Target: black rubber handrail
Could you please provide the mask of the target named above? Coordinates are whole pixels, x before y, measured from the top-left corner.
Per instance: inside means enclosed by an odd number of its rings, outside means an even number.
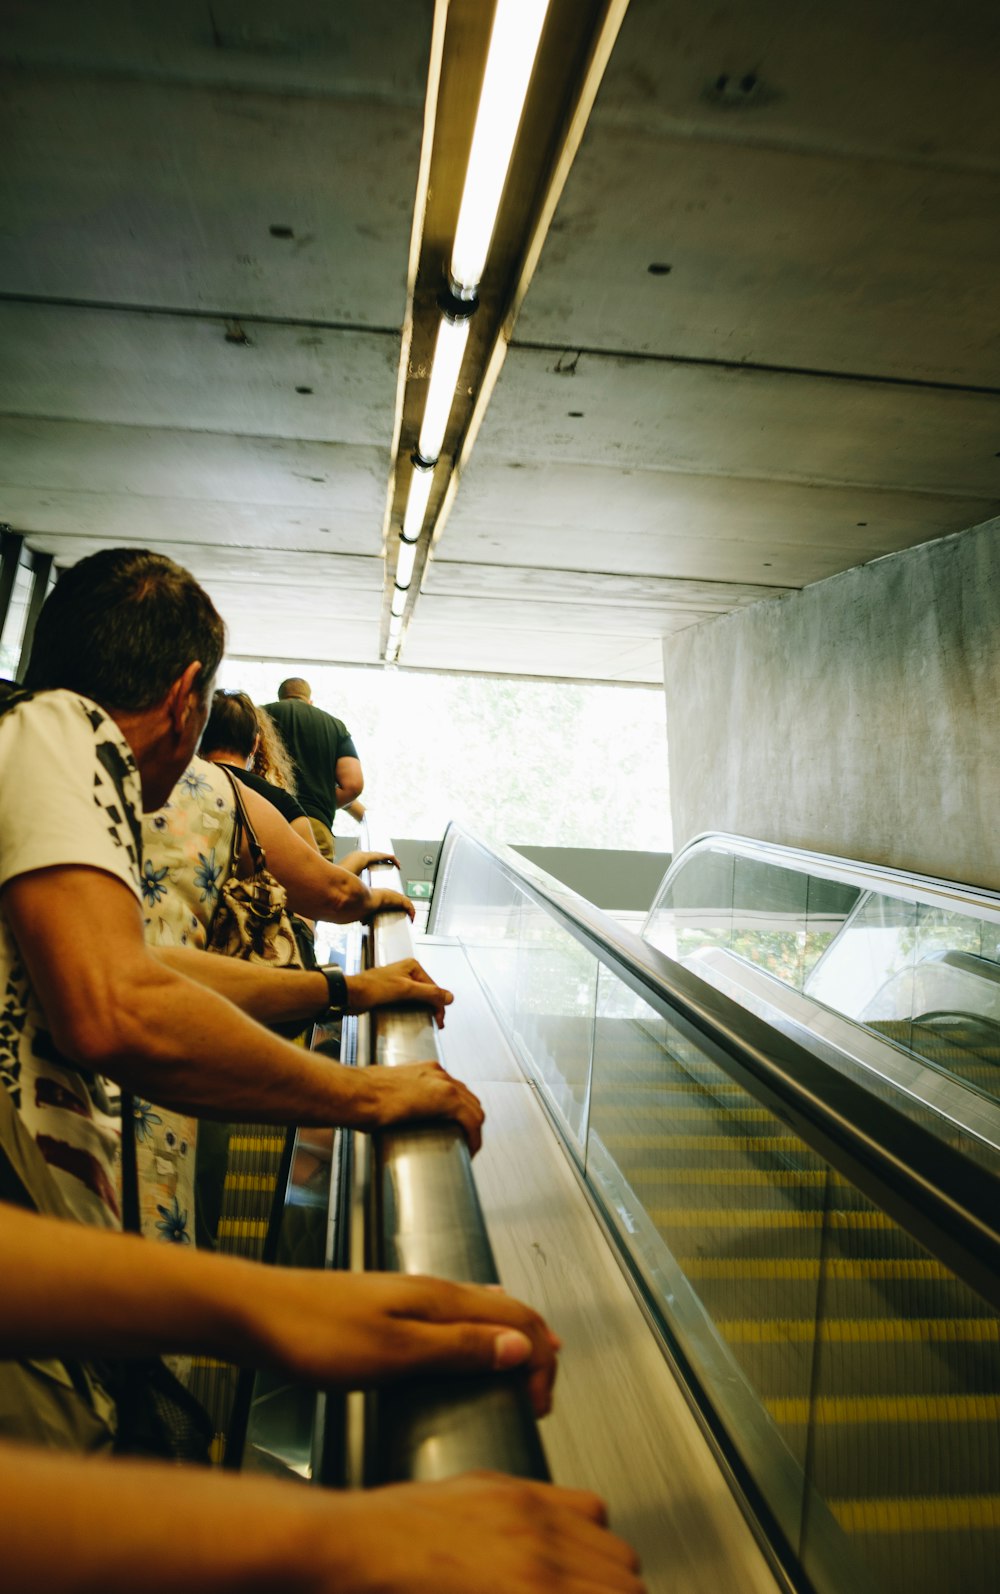
[[[653,1008],[688,1036],[722,1069],[995,1309],[1000,1309],[1000,1174],[978,1163],[857,1080],[837,1072],[804,1045],[779,1032],[507,848],[490,844],[454,823],[447,828],[439,859],[429,929],[436,927],[439,883],[446,878],[448,857],[458,839],[477,848]]]

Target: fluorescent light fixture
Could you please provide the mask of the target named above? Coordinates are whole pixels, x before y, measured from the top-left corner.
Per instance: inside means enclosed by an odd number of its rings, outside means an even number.
[[[409,587],[412,577],[415,559],[416,545],[400,538],[398,552],[395,580],[397,587],[405,589]]]
[[[425,466],[414,465],[412,471],[410,485],[402,531],[404,538],[409,541],[416,542],[419,536],[427,506],[434,474],[433,465]]]
[[[468,317],[455,321],[444,315],[439,325],[435,346],[423,420],[418,443],[418,452],[426,461],[436,461],[440,454],[468,337],[469,325]]]
[[[549,0],[497,0],[497,4],[453,247],[450,275],[461,289],[474,289],[482,279]]]
[[[394,589],[391,607],[391,613],[392,617],[401,619],[404,611],[407,599],[407,592],[396,587]]]

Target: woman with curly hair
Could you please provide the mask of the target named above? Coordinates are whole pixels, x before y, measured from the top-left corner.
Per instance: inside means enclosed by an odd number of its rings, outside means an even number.
[[[295,797],[297,785],[293,765],[278,727],[268,714],[258,706],[251,703],[257,720],[257,743],[250,766],[251,772]],[[251,702],[244,693],[235,693],[231,695]]]

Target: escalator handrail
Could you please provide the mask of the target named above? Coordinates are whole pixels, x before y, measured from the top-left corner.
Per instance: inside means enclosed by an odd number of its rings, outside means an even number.
[[[807,1046],[777,1030],[631,932],[509,848],[487,842],[454,822],[448,827],[441,850],[428,929],[437,927],[453,850],[460,841],[477,849],[651,1006],[688,1034],[736,1081],[994,1307],[1000,1308],[1000,1178],[853,1078],[834,1070]]]
[[[759,840],[734,833],[708,830],[693,837],[673,858],[654,895],[646,925],[652,920],[667,890],[695,855],[711,850],[721,850],[732,855],[855,887],[862,893],[869,892],[911,902],[924,903],[944,911],[962,913],[1000,923],[1000,892],[923,874]]]
[[[460,1282],[500,1283],[474,1180],[469,1152],[462,1132],[454,1123],[442,1121],[379,1131],[373,1137],[373,1186],[370,1196],[369,1265],[383,1270],[436,1275]],[[373,1442],[365,1467],[370,1482],[439,1480],[474,1468],[486,1468],[536,1480],[548,1479],[547,1466],[525,1388],[520,1381],[499,1374],[464,1380],[423,1379],[394,1388],[391,1399],[375,1401],[369,1429]],[[440,1058],[433,1020],[425,1008],[378,1008],[371,1013],[374,1061],[385,1068]],[[414,955],[409,921],[399,911],[376,913],[372,922],[372,960],[374,967]],[[395,867],[376,866],[369,874],[378,887],[402,889]],[[391,852],[368,820],[368,850]]]

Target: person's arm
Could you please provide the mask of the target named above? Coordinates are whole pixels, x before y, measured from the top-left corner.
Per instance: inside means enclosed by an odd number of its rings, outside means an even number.
[[[328,861],[315,847],[307,847],[271,803],[249,788],[242,789],[248,815],[266,855],[269,869],[286,889],[289,909],[304,916],[336,923],[346,923],[370,919],[374,913],[384,911],[404,911],[412,920],[415,911],[410,900],[400,893],[384,889],[369,890],[356,875]],[[242,859],[244,867],[249,867],[250,859],[244,836]]]
[[[329,991],[323,974],[315,970],[273,969],[187,947],[150,948],[153,957],[178,973],[221,994],[259,1023],[271,1024],[284,1021],[317,1019],[326,1009]],[[415,959],[406,959],[345,977],[349,1013],[361,1013],[386,1004],[413,1002],[432,1007],[439,1029],[444,1027],[444,1008],[452,1003],[452,993],[438,986]]]
[[[342,756],[337,759],[335,767],[335,806],[339,808],[347,806],[360,796],[364,786],[364,781],[361,763],[356,756]]]
[[[368,1130],[413,1118],[453,1118],[462,1126],[473,1152],[480,1143],[483,1112],[474,1095],[433,1062],[388,1069],[355,1069],[338,1065],[272,1035],[209,989],[181,977],[151,955],[144,944],[140,904],[120,879],[93,868],[70,866],[36,870],[8,882],[3,891],[4,910],[56,1046],[68,1060],[108,1076],[133,1093],[172,1109],[224,1120],[327,1126],[339,1123]]]
[[[0,1480],[4,1503],[3,1565],[10,1588],[44,1590],[46,1594],[133,1594],[138,1584],[146,1594],[262,1594],[279,1588],[283,1594],[494,1594],[498,1589],[547,1594],[644,1594],[634,1550],[606,1530],[603,1502],[590,1493],[485,1474],[468,1475],[437,1484],[409,1484],[365,1491],[290,1488],[285,1482],[123,1459],[99,1461],[12,1445],[0,1445]]]
[[[264,1267],[255,1262],[153,1245],[139,1237],[98,1229],[0,1204],[0,1277],[18,1282],[0,1296],[0,1356],[131,1357],[171,1353],[205,1354],[248,1367],[275,1369],[311,1384],[357,1389],[424,1372],[463,1375],[520,1368],[526,1376],[537,1416],[550,1410],[558,1343],[535,1311],[500,1290],[405,1275]]]
[[[307,846],[272,804],[248,787],[242,787],[241,792],[249,819],[266,854],[269,869],[286,889],[290,911],[309,917],[336,923],[352,922],[365,918],[372,910],[371,893],[358,877],[325,859],[315,846]],[[248,868],[250,861],[245,839],[241,862]]]
[[[301,815],[290,821],[291,828],[312,850],[319,851],[313,830],[308,818]]]

